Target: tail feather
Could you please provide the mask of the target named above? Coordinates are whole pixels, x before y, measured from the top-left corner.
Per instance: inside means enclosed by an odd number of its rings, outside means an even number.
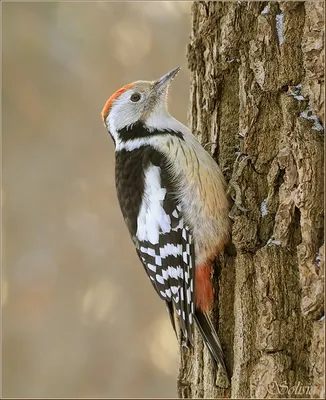
[[[174,310],[172,302],[170,302],[166,301],[166,304],[170,319],[173,329],[177,338],[177,333],[175,324],[174,315]]]
[[[213,325],[206,313],[204,313],[198,309],[196,309],[195,316],[195,320],[202,336],[204,342],[208,349],[215,366],[216,367],[221,364],[225,371],[228,376],[228,373],[226,366],[223,353],[220,341]]]

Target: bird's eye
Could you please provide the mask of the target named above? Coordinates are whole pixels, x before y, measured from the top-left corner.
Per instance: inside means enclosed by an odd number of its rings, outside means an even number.
[[[139,93],[133,93],[130,98],[131,101],[134,102],[138,102],[140,100],[141,96]]]

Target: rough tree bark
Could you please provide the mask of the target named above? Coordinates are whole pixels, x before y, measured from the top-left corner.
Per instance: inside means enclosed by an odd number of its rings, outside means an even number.
[[[228,366],[232,375],[231,387],[227,389],[217,388],[209,356],[197,334],[196,344],[194,350],[182,348],[178,384],[179,396],[191,398],[243,397],[258,398],[287,397],[324,397],[324,364],[323,279],[324,257],[323,232],[323,137],[324,111],[324,4],[319,2],[193,2],[193,29],[187,55],[191,74],[191,105],[189,114],[191,129],[218,161],[229,183],[231,200],[232,241],[217,261],[214,275],[216,302],[212,315],[218,329]]]

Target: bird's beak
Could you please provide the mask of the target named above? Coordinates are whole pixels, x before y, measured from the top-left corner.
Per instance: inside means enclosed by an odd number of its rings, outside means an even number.
[[[160,94],[166,91],[166,90],[173,79],[177,74],[180,70],[180,67],[176,67],[176,68],[172,70],[154,82],[154,87],[158,94]]]

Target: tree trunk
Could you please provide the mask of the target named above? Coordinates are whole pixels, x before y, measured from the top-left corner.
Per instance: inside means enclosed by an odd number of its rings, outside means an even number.
[[[229,191],[231,198],[230,217],[233,221],[232,241],[218,258],[214,274],[216,304],[212,312],[225,354],[226,362],[232,376],[229,389],[217,388],[209,356],[200,339],[198,332],[194,349],[181,348],[181,358],[178,385],[179,396],[193,398],[231,397],[235,398],[324,397],[324,364],[323,279],[324,257],[323,232],[323,194],[324,52],[324,6],[322,2],[193,2],[193,29],[187,55],[191,72],[191,92],[190,123],[193,132],[217,160],[229,184]]]

